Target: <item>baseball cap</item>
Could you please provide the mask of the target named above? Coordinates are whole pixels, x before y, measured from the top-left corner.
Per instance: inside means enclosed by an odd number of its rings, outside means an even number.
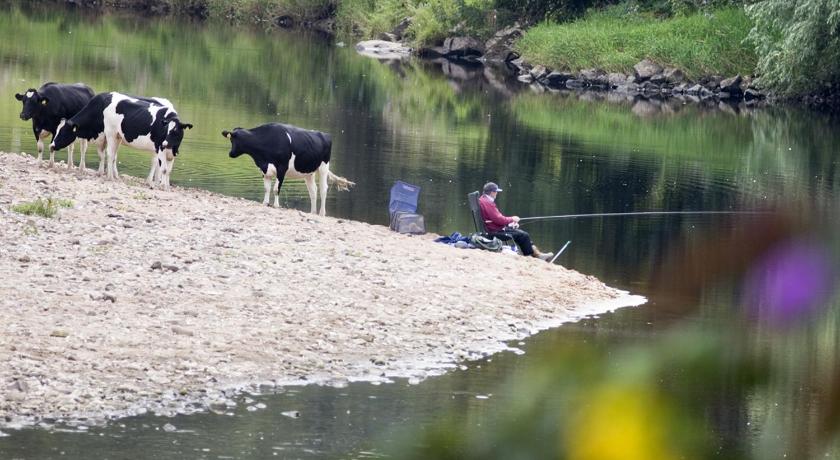
[[[500,188],[499,188],[497,184],[492,182],[489,182],[484,185],[483,190],[484,193],[499,192],[504,191]]]

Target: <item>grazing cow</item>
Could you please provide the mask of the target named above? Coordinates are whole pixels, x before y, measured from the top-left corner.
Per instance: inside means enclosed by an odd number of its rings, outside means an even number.
[[[170,101],[162,98],[138,98],[115,92],[97,94],[79,113],[65,122],[56,135],[50,149],[61,149],[69,144],[77,137],[88,139],[100,139],[98,143],[104,143],[107,150],[107,178],[118,179],[117,162],[117,149],[121,143],[154,153],[147,182],[153,188],[160,177],[160,182],[164,189],[170,189],[169,177],[182,140],[185,129],[191,129],[193,125],[181,122]]]
[[[269,206],[272,180],[276,179],[274,187],[275,198],[274,206],[279,208],[279,191],[285,177],[294,178],[304,178],[311,201],[311,213],[316,213],[318,187],[315,183],[314,174],[318,172],[321,188],[320,215],[325,215],[325,205],[329,182],[335,182],[339,190],[348,190],[354,183],[329,171],[329,165],[331,154],[331,138],[329,134],[302,129],[294,126],[277,123],[269,123],[250,129],[235,128],[232,132],[223,131],[222,135],[231,141],[230,158],[236,158],[243,154],[250,155],[263,174],[265,191],[263,204]]]
[[[51,134],[55,136],[59,124],[62,119],[70,118],[81,110],[94,96],[93,89],[83,84],[61,84],[49,82],[37,89],[31,88],[22,94],[15,94],[15,98],[22,103],[22,110],[19,117],[23,120],[32,120],[32,126],[37,144],[39,161],[43,158],[44,144],[43,140]],[[85,155],[87,148],[87,140],[80,140],[80,167],[83,172],[85,168]],[[73,159],[73,146],[68,147],[68,158],[67,165],[70,169],[74,166]],[[54,152],[50,153],[50,165],[54,164]]]

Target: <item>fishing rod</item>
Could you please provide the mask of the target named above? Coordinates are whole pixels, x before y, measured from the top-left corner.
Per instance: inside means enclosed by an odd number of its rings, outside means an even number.
[[[574,214],[547,216],[526,217],[520,218],[519,223],[521,225],[532,222],[545,220],[566,219],[588,217],[604,217],[627,216],[645,216],[668,215],[698,215],[743,214],[766,214],[766,212],[758,211],[642,211],[640,212],[606,213]]]

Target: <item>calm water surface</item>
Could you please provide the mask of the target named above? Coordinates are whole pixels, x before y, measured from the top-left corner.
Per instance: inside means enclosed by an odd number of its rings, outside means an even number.
[[[597,96],[544,95],[512,85],[505,73],[481,69],[444,68],[428,63],[386,64],[366,59],[319,36],[296,32],[257,33],[230,26],[205,26],[120,16],[88,17],[69,12],[30,11],[10,5],[0,18],[0,151],[36,151],[29,124],[18,119],[19,105],[12,95],[47,81],[86,82],[97,91],[113,90],[172,99],[183,119],[196,125],[186,136],[171,182],[261,201],[262,179],[248,158],[230,159],[220,130],[282,121],[334,134],[333,171],[358,183],[351,192],[331,192],[327,204],[328,215],[386,224],[388,189],[398,179],[422,186],[420,208],[431,232],[471,231],[465,195],[492,179],[505,189],[499,200],[501,210],[522,216],[656,210],[753,210],[786,198],[808,203],[820,210],[835,208],[838,194],[835,147],[840,140],[837,121],[824,115],[788,110],[713,110],[692,105],[600,100]],[[488,427],[507,417],[503,404],[523,397],[499,386],[532,358],[504,354],[414,386],[402,381],[387,385],[352,384],[345,388],[305,387],[252,398],[267,405],[267,409],[249,413],[241,403],[230,415],[204,414],[173,418],[137,417],[83,433],[25,429],[0,439],[0,458],[364,458],[380,456],[395,441],[394,430],[435,424],[442,415],[453,412],[466,424]],[[674,243],[740,225],[720,217],[673,217],[590,219],[532,224],[527,227],[541,247],[553,250],[572,240],[560,263],[636,293],[648,294],[653,269]],[[648,304],[540,334],[522,346],[530,350],[561,335],[618,348],[653,339],[672,318]],[[774,410],[793,413],[810,389],[801,387],[798,394],[722,395],[708,415],[722,452]],[[838,358],[837,319],[829,319],[821,328],[821,341],[803,341],[774,348],[774,359],[833,363]],[[698,323],[724,321],[733,297],[729,286],[706,285]],[[122,146],[120,172],[143,178],[148,170],[148,155]],[[310,201],[302,182],[285,182],[281,196],[284,206],[308,211]],[[88,153],[89,168],[98,165],[95,153]],[[300,411],[300,418],[284,417],[283,411]],[[167,422],[178,428],[176,433],[162,431]]]

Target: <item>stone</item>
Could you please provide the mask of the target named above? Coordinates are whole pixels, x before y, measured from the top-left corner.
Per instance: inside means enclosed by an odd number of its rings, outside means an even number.
[[[763,99],[764,97],[765,96],[755,89],[749,88],[744,93],[744,99],[750,101],[750,100],[754,100]]]
[[[577,79],[570,79],[565,82],[565,86],[570,89],[582,89],[584,88],[588,85],[585,81]]]
[[[61,330],[53,330],[50,334],[51,337],[64,338],[68,337],[69,333],[67,331]]]
[[[177,430],[177,428],[173,425],[169,423],[167,423],[162,427],[163,431],[168,432],[173,432]]]
[[[395,42],[399,41],[397,37],[394,34],[386,32],[384,32],[379,34],[377,38],[380,40],[391,42]]]
[[[685,91],[687,94],[696,95],[700,93],[702,89],[705,89],[699,84],[695,84],[689,88]]]
[[[609,73],[607,76],[608,83],[615,87],[627,84],[627,76],[621,73]]]
[[[160,261],[156,261],[151,265],[151,269],[154,270],[161,270],[162,268],[162,264]]]
[[[523,32],[518,23],[514,25],[497,31],[493,36],[485,42],[484,49],[485,49],[484,58],[489,61],[505,61],[510,60],[511,55],[516,53],[512,49],[513,44],[523,36]]]
[[[666,67],[662,74],[667,82],[673,84],[678,84],[684,82],[685,78],[685,74],[679,69],[672,67]]]
[[[357,43],[355,47],[357,53],[363,56],[387,60],[398,60],[410,57],[412,49],[400,43],[382,40],[368,40]]]
[[[663,74],[657,74],[650,77],[649,82],[662,85],[660,84],[666,83],[667,79],[666,78]]]
[[[287,417],[292,418],[298,418],[301,416],[300,415],[299,411],[283,411],[285,412],[281,412],[281,414]]]
[[[524,83],[531,83],[535,80],[534,79],[529,72],[524,74],[522,74],[517,77],[517,80]]]
[[[548,75],[548,71],[545,66],[540,65],[536,65],[529,72],[533,79],[538,80]]]
[[[661,73],[664,70],[661,66],[652,61],[648,59],[644,59],[638,63],[634,66],[634,70],[637,78],[642,81],[646,80],[650,78],[654,75]]]
[[[564,72],[553,71],[548,74],[545,77],[548,86],[558,88],[565,86],[565,82],[575,77],[572,74]]]
[[[443,47],[446,53],[446,58],[455,59],[463,58],[467,56],[482,56],[484,53],[484,45],[474,37],[464,36],[459,37],[450,37],[444,40]]]
[[[725,79],[720,82],[720,90],[726,92],[736,94],[740,94],[742,90],[741,89],[742,77],[739,75],[735,75],[737,76],[731,78]]]
[[[401,40],[404,36],[405,32],[412,23],[414,18],[410,17],[407,17],[402,20],[392,29],[391,34],[396,37],[397,40]]]

